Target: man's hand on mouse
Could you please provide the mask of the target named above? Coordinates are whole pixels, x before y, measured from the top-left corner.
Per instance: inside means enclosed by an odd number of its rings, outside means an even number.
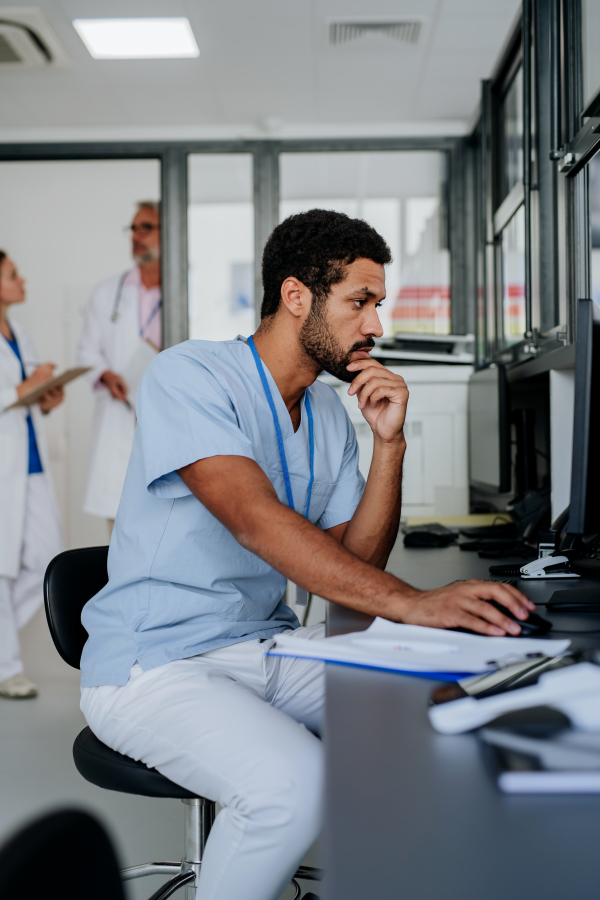
[[[485,600],[494,600],[509,610],[520,620],[526,620],[530,612],[535,611],[535,605],[526,596],[513,586],[503,583],[487,581],[470,580],[453,583],[438,589],[420,592],[413,597],[402,614],[401,621],[406,624],[443,628],[466,628],[488,636],[515,636],[520,635],[521,627]]]

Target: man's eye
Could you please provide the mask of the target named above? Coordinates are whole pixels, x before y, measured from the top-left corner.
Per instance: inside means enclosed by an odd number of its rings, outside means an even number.
[[[364,300],[354,300],[355,305],[357,309],[361,309],[363,308],[366,301]]]

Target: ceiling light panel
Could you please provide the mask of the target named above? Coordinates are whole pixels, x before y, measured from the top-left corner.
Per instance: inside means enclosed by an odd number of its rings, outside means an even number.
[[[164,17],[160,18],[121,18],[77,19],[72,22],[74,26],[93,58],[102,59],[194,58],[199,56],[199,50],[189,20],[183,17]]]

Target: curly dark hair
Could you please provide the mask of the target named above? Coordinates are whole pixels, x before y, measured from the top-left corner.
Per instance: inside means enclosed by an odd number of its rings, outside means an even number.
[[[383,265],[390,263],[392,258],[389,247],[381,236],[364,220],[351,218],[345,214],[321,209],[314,209],[290,216],[274,229],[265,246],[262,263],[263,299],[261,309],[261,319],[275,314],[279,308],[282,283],[289,277],[295,277],[309,288],[315,301],[326,300],[332,286],[344,280],[346,267],[361,257]]]

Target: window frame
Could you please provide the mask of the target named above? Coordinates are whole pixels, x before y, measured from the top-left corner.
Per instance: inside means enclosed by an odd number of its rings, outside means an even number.
[[[476,248],[479,282],[483,284],[488,301],[483,312],[479,304],[476,330],[486,336],[479,343],[478,366],[494,362],[517,363],[557,349],[575,339],[574,313],[577,297],[590,294],[590,265],[587,164],[600,149],[600,91],[586,109],[582,109],[582,81],[583,38],[581,31],[581,0],[523,0],[522,8],[492,78],[482,83],[480,117],[472,137],[477,148],[479,181],[486,196],[477,201],[478,222]],[[501,329],[502,288],[500,273],[502,232],[522,204],[526,211],[526,330],[522,341],[506,348]],[[519,66],[523,65],[524,178],[503,198],[501,184],[504,157],[501,130],[501,105]],[[532,35],[526,47],[523,41],[523,34]],[[582,127],[583,116],[591,116]]]
[[[259,317],[261,288],[261,257],[267,238],[279,220],[279,154],[286,152],[306,153],[333,152],[436,151],[445,153],[448,163],[448,179],[452,180],[454,154],[462,138],[451,136],[434,137],[317,139],[278,140],[140,141],[0,143],[0,162],[27,162],[127,159],[157,159],[161,166],[162,246],[163,335],[165,348],[188,339],[188,245],[187,222],[188,196],[188,157],[192,154],[245,153],[253,156],[253,178],[256,309],[257,322]],[[454,332],[455,324],[462,329],[468,318],[466,311],[467,299],[459,274],[455,285],[455,273],[461,273],[461,266],[454,259],[455,254],[462,253],[462,222],[464,215],[460,192],[448,191],[448,219],[458,227],[449,227],[451,266],[451,304],[453,333],[467,333],[463,330]]]

